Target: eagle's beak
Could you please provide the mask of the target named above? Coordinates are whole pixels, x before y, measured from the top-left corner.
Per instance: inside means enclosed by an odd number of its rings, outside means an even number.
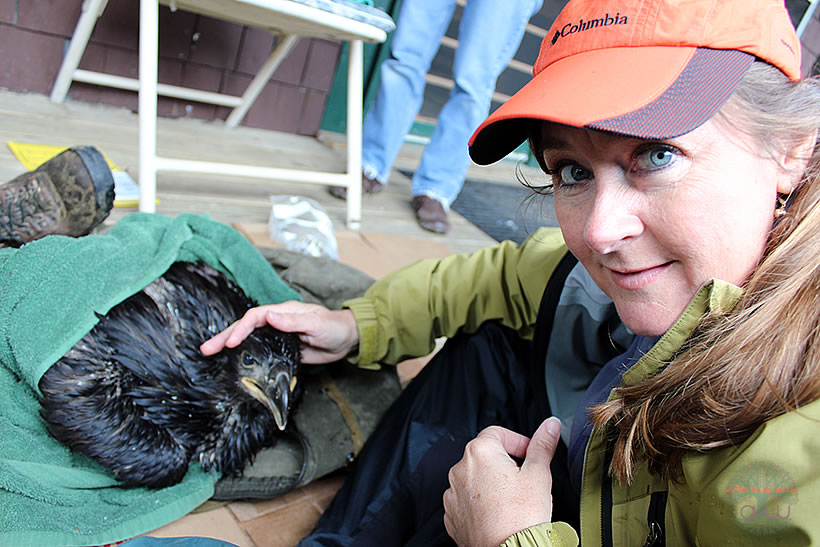
[[[295,378],[289,380],[287,374],[279,373],[272,385],[271,389],[265,390],[256,379],[246,376],[241,378],[241,382],[248,392],[271,412],[279,430],[282,431],[286,428],[288,416],[289,401],[291,390],[291,386],[295,384]]]

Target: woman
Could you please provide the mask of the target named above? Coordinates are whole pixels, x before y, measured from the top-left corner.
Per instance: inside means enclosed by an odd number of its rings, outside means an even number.
[[[498,160],[527,138],[553,189],[560,234],[542,228],[519,248],[508,243],[469,255],[418,263],[383,279],[339,312],[294,303],[256,309],[202,348],[209,353],[234,344],[264,322],[303,334],[305,362],[329,362],[346,356],[362,366],[426,353],[437,335],[451,339],[402,394],[360,456],[356,469],[305,544],[359,544],[568,545],[577,542],[576,529],[584,545],[819,543],[820,466],[813,462],[820,445],[820,196],[817,132],[820,125],[820,86],[816,80],[800,80],[800,46],[782,2],[772,0],[574,1],[566,5],[544,40],[532,81],[489,117],[473,136],[470,155],[480,164]]]

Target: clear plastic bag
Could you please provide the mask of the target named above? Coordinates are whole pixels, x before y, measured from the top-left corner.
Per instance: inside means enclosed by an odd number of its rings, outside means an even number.
[[[288,250],[300,252],[307,255],[317,257],[328,257],[338,261],[338,247],[330,218],[318,203],[313,199],[297,196],[271,196],[272,207],[269,223],[269,232],[271,239],[281,244]]]

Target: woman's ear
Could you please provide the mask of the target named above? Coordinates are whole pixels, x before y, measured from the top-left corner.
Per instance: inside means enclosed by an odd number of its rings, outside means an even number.
[[[796,146],[785,155],[782,159],[782,166],[781,175],[778,180],[777,191],[782,194],[790,194],[800,183],[803,177],[804,173],[817,145],[818,131],[814,130],[809,134]]]

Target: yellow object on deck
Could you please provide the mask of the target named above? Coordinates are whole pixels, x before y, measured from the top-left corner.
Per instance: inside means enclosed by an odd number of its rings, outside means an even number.
[[[69,148],[65,146],[26,143],[10,141],[7,144],[14,155],[29,172],[35,169],[47,161]],[[139,199],[139,189],[136,182],[124,171],[113,163],[111,159],[103,154],[112,172],[115,185],[115,194],[114,207],[137,207]]]

